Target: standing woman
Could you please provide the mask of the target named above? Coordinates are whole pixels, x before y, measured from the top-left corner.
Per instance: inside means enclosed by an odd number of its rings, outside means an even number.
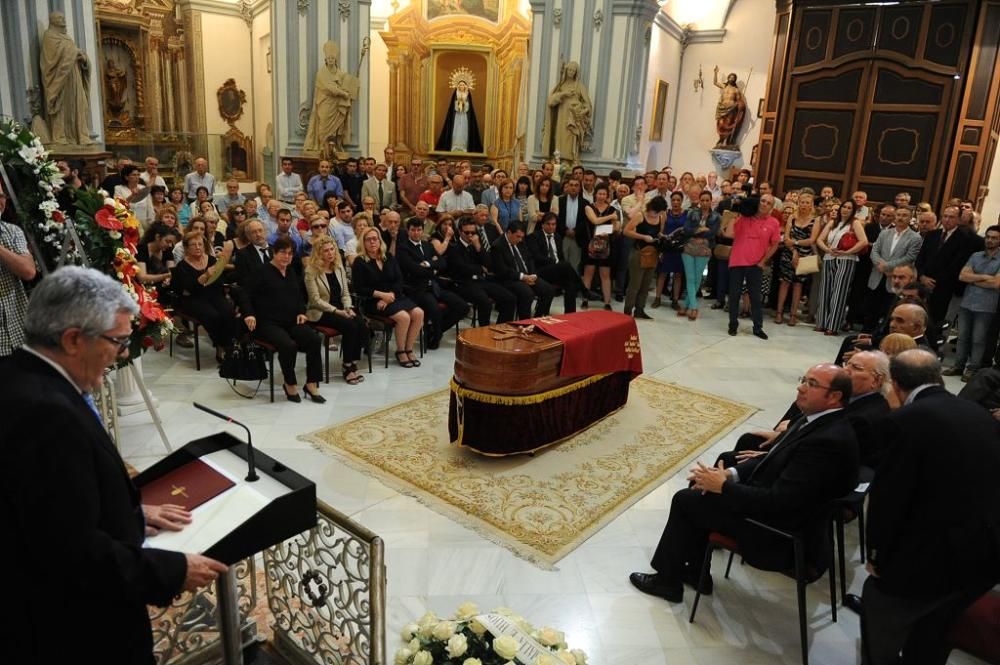
[[[705,189],[699,194],[699,207],[689,212],[684,228],[685,235],[688,239],[681,257],[684,270],[687,296],[686,301],[686,314],[689,320],[694,321],[699,315],[698,294],[704,272],[714,248],[716,236],[719,232],[721,220],[720,215],[712,209],[712,193]],[[684,315],[684,310],[678,310],[678,316]]]
[[[655,296],[652,304],[652,308],[658,308],[661,304],[662,293],[669,275],[673,276],[671,297],[673,309],[687,313],[679,304],[682,283],[683,267],[679,252],[668,253],[664,252],[660,258],[657,268],[657,276]],[[687,212],[683,207],[684,195],[678,191],[674,191],[670,196],[670,208],[667,212],[662,235],[668,235],[673,232],[684,227],[687,217]]]
[[[515,187],[515,197],[519,202],[520,206],[519,217],[520,222],[527,228],[529,223],[527,202],[532,193],[532,184],[530,176],[520,176],[516,182]],[[530,234],[534,229],[534,224],[531,224],[530,228],[527,229],[526,234]]]
[[[613,262],[612,247],[612,236],[621,232],[621,218],[618,209],[611,205],[609,187],[603,182],[595,187],[593,204],[586,206],[584,211],[592,227],[591,233],[587,235],[591,238],[582,260],[584,266],[582,276],[584,287],[583,308],[588,307],[587,294],[591,289],[595,268],[599,271],[603,301],[605,310],[611,311],[611,267]],[[612,224],[612,233],[608,234],[596,235],[597,226]],[[597,251],[592,253],[595,243],[599,246]]]
[[[362,249],[352,266],[352,278],[356,292],[366,299],[361,303],[366,313],[388,318],[393,321],[397,348],[395,355],[398,363],[405,368],[417,367],[421,364],[414,353],[413,345],[424,323],[424,311],[403,294],[402,273],[394,256],[388,255],[379,228],[367,228],[361,237]]]
[[[305,271],[305,284],[308,297],[306,316],[312,322],[335,329],[341,334],[342,360],[342,375],[348,385],[355,385],[365,380],[358,370],[363,330],[361,319],[353,309],[347,277],[336,242],[328,234],[315,240]]]
[[[801,258],[813,255],[815,243],[823,222],[817,219],[814,204],[814,191],[810,188],[803,188],[797,197],[797,201],[793,211],[786,216],[784,239],[786,251],[782,254],[779,265],[779,273],[780,277],[775,322],[779,324],[783,323],[783,309],[791,285],[792,296],[788,326],[797,326],[797,313],[804,285],[810,283],[811,275],[797,275],[796,270]]]
[[[319,384],[323,376],[321,349],[321,338],[316,331],[306,325],[306,304],[301,293],[301,278],[291,264],[294,257],[294,243],[288,236],[277,238],[273,244],[271,261],[259,270],[252,271],[252,277],[248,284],[240,284],[241,308],[247,328],[259,339],[276,347],[283,378],[283,390],[288,401],[297,403],[302,401],[298,392],[295,366],[298,352],[304,352],[306,356],[306,383],[303,391],[314,402],[323,404],[326,400],[319,393]]]
[[[847,198],[839,207],[836,219],[828,222],[820,233],[816,243],[824,253],[824,278],[822,292],[822,311],[815,330],[823,332],[827,335],[835,335],[839,331],[846,312],[847,300],[859,254],[868,244],[862,223],[855,217],[856,209],[853,200]]]
[[[656,239],[660,235],[663,225],[663,214],[667,208],[667,204],[663,197],[657,196],[646,203],[644,212],[635,207],[623,232],[625,237],[635,241],[634,248],[629,258],[629,281],[624,304],[624,312],[638,319],[653,319],[644,310],[650,284],[654,276],[657,263]]]
[[[515,187],[514,182],[508,178],[503,180],[498,187],[498,195],[490,209],[492,222],[499,229],[501,237],[506,231],[507,227],[511,221],[520,221],[521,202],[515,196]]]
[[[558,198],[553,196],[552,187],[552,180],[549,178],[541,178],[537,182],[534,188],[534,193],[527,199],[527,207],[528,211],[527,216],[529,228],[533,230],[534,226],[540,223],[545,213],[550,212],[558,214],[559,209],[558,204]]]

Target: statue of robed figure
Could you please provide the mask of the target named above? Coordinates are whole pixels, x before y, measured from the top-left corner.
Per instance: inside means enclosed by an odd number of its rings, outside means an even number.
[[[91,145],[89,118],[90,108],[89,98],[90,66],[86,53],[80,50],[67,32],[65,14],[56,11],[49,14],[49,27],[43,32],[39,62],[43,87],[46,118],[52,145]]]
[[[482,140],[476,116],[471,92],[475,86],[474,76],[469,69],[462,67],[452,72],[448,83],[453,90],[444,124],[435,145],[435,151],[483,153]]]
[[[304,150],[318,152],[325,150],[328,143],[332,143],[336,151],[343,151],[344,145],[350,141],[352,104],[359,94],[360,83],[358,78],[338,68],[338,46],[334,41],[328,41],[323,46],[325,66],[320,68],[316,75],[311,112],[305,141],[303,146]]]

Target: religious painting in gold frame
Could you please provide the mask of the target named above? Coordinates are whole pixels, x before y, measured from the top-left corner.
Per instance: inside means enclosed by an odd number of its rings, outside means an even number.
[[[501,0],[426,0],[426,18],[430,20],[451,16],[466,17],[470,16],[484,19],[497,24],[501,11]]]
[[[654,92],[652,114],[649,139],[651,141],[661,141],[663,137],[663,131],[669,84],[662,80],[657,80]]]
[[[450,150],[437,150],[436,146],[448,117],[453,92],[452,83],[455,71],[464,70],[474,79],[474,87],[469,91],[478,126],[480,143],[484,143],[488,134],[487,127],[488,118],[486,101],[490,83],[489,74],[490,50],[473,48],[435,50],[432,57],[431,105],[432,111],[431,135],[428,142],[434,154],[473,155],[484,155],[485,151],[469,152],[454,152]]]

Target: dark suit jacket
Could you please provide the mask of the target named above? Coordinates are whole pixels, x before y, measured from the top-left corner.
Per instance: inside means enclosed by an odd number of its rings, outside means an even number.
[[[236,251],[234,257],[234,262],[236,274],[236,281],[240,284],[247,284],[253,281],[254,276],[267,264],[261,261],[259,251],[257,247],[253,245],[249,245]]]
[[[944,246],[940,245],[944,230],[940,228],[926,235],[916,260],[916,266],[921,276],[929,276],[937,281],[933,292],[950,296],[954,294],[961,295],[965,287],[958,279],[959,274],[973,252],[982,250],[984,246],[983,238],[963,227],[959,227],[952,234]]]
[[[132,483],[118,451],[77,390],[51,366],[25,351],[18,351],[2,363],[0,453],[0,504],[3,508],[6,547],[0,548],[0,563],[8,573],[6,590],[12,601],[4,604],[1,616],[7,627],[4,661],[14,663],[151,663],[152,640],[146,604],[167,605],[181,589],[187,570],[184,554],[142,547],[145,532],[139,492]]]
[[[884,396],[878,391],[861,397],[851,402],[845,409],[845,413],[855,432],[859,446],[861,464],[869,467],[876,468],[884,456],[884,440],[882,428],[884,421],[890,413],[890,407]]]
[[[409,294],[420,294],[432,288],[431,282],[445,266],[445,260],[438,256],[432,245],[426,241],[420,241],[425,254],[421,255],[409,238],[398,238],[396,257],[403,275],[404,291]],[[430,267],[419,265],[425,261],[430,262]]]
[[[525,248],[530,254],[535,264],[539,269],[556,263],[565,261],[562,248],[562,236],[554,232],[554,241],[557,257],[557,261],[553,261],[549,256],[545,235],[539,226],[533,233],[526,237],[521,246],[523,254]]]
[[[1000,485],[994,476],[1000,465],[1000,443],[992,417],[981,406],[953,396],[940,386],[932,386],[918,393],[914,401],[889,415],[886,431],[891,447],[884,463],[878,469],[869,495],[868,526],[868,554],[880,577],[880,587],[890,594],[931,596],[1000,582]]]
[[[502,237],[493,242],[491,252],[493,273],[498,281],[505,282],[519,281],[521,271],[518,267],[513,253],[506,237]],[[525,274],[535,274],[535,266],[529,252],[521,244],[518,248],[526,269]]]
[[[749,460],[736,466],[739,482],[729,480],[724,484],[721,496],[721,506],[734,514],[753,518],[782,529],[797,529],[827,503],[846,494],[856,486],[859,464],[858,443],[850,423],[843,410],[821,417],[776,442],[768,455]],[[752,565],[779,570],[788,565],[788,548],[775,548],[775,541],[762,531],[757,532],[751,528],[740,542],[744,556]],[[813,555],[821,557],[824,553],[818,543],[809,548]],[[818,541],[825,534],[817,532],[814,539]]]
[[[446,269],[447,276],[457,285],[462,285],[470,283],[484,281],[486,276],[483,267],[488,267],[487,258],[484,252],[475,250],[472,244],[465,248],[461,241],[451,242],[445,256],[447,260]]]
[[[590,239],[590,223],[586,215],[585,210],[589,204],[582,196],[578,197],[575,241],[582,248],[586,247]],[[566,217],[567,211],[567,195],[558,196],[559,200],[559,208],[556,233],[565,238],[567,229]]]

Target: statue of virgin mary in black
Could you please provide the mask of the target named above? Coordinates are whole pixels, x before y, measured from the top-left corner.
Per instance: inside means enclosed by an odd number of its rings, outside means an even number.
[[[435,151],[479,153],[483,152],[482,141],[473,105],[471,92],[472,86],[463,78],[459,78],[455,83],[448,110],[444,124],[435,145]]]

